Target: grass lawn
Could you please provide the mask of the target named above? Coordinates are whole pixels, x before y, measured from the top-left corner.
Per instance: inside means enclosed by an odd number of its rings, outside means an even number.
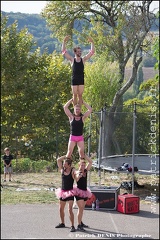
[[[1,187],[1,204],[15,204],[26,203],[35,204],[37,203],[42,204],[46,203],[49,204],[54,203],[59,201],[55,198],[54,189],[55,188],[61,187],[61,180],[60,173],[56,170],[53,172],[31,173],[13,173],[11,182],[8,181],[8,175],[7,177],[7,181],[3,183],[3,174],[1,174],[1,183],[3,187]],[[115,173],[101,172],[101,178],[99,178],[97,171],[90,171],[88,178],[91,180],[87,183],[92,186],[98,185],[111,186],[115,186],[119,187],[123,181],[128,181],[126,182],[132,181],[132,175],[124,173]],[[141,175],[135,172],[135,178],[140,185],[144,185],[144,188],[134,188],[134,194],[140,197],[141,200],[144,200],[146,196],[150,196],[154,194],[159,197],[159,176],[154,176],[154,180],[152,175]],[[122,194],[125,192],[131,193],[131,191],[120,188],[120,193]]]

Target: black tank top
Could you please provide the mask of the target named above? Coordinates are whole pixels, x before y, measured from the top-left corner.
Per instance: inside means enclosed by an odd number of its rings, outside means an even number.
[[[84,125],[82,120],[82,116],[81,115],[80,120],[76,121],[78,120],[75,120],[75,116],[73,119],[70,123],[70,130],[71,128],[70,134],[75,136],[79,136],[83,135],[83,125]]]
[[[84,176],[86,177],[82,176],[77,183],[77,187],[82,190],[87,190],[87,173],[86,171],[86,176]]]
[[[75,57],[74,60],[72,67],[72,85],[84,85],[84,65],[81,57],[81,61],[80,62],[76,62]]]
[[[62,190],[68,190],[73,189],[73,186],[74,180],[72,176],[72,169],[74,168],[72,168],[70,173],[68,174],[70,175],[64,175],[64,171],[62,174]]]

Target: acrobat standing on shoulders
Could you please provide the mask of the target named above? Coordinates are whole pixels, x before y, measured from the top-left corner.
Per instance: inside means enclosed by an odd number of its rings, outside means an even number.
[[[82,57],[81,58],[82,52],[82,51],[80,47],[78,46],[73,49],[75,56],[73,57],[67,52],[66,47],[66,43],[70,38],[70,36],[66,36],[63,41],[62,46],[62,53],[70,62],[72,69],[71,86],[73,97],[73,105],[75,105],[78,103],[81,107],[82,103],[82,97],[84,90],[84,65],[87,60],[91,58],[91,57],[95,52],[94,43],[92,38],[88,36],[88,40],[91,44],[91,48],[88,54]]]
[[[86,118],[90,115],[92,111],[92,107],[87,104],[86,102],[82,101],[83,105],[87,108],[87,110],[83,115],[81,112],[81,106],[77,104],[77,105],[74,106],[74,113],[71,113],[71,111],[69,109],[70,104],[73,103],[73,99],[70,99],[64,106],[64,110],[66,115],[68,116],[70,124],[70,135],[68,145],[68,149],[66,157],[69,158],[71,158],[74,148],[77,145],[80,158],[80,159],[84,159],[85,155],[84,150],[85,150],[84,143],[83,131],[84,127],[84,122]]]

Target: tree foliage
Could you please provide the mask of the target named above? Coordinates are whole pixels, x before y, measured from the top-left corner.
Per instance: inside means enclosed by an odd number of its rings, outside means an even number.
[[[109,106],[112,104],[112,100],[117,90],[119,85],[118,82],[118,70],[116,64],[111,64],[108,66],[106,66],[106,57],[101,56],[99,59],[95,60],[94,59],[92,63],[86,63],[85,68],[85,84],[84,99],[91,104],[95,112],[96,111],[100,111],[102,107],[102,106],[106,105]]]
[[[138,132],[137,139],[137,147],[139,151],[143,151],[145,153],[155,154],[159,152],[159,98],[159,73],[157,73],[153,79],[150,79],[142,83],[141,84],[139,88],[140,93],[142,92],[143,94],[143,99],[140,98],[139,95],[135,98],[129,100],[125,102],[125,106],[132,104],[136,102],[138,107],[137,116],[137,134]],[[158,40],[157,36],[154,40],[154,41],[152,46],[154,50],[154,57],[156,57],[157,61],[155,65],[155,69],[157,69],[157,64],[159,60],[159,54],[158,56],[159,47]],[[151,151],[151,141],[155,143],[155,146],[154,151]],[[152,134],[155,136],[152,140],[151,138]]]
[[[33,45],[33,37],[28,32],[26,28],[19,32],[18,33],[16,23],[6,28],[6,18],[4,18],[1,27],[2,36],[1,47],[2,66],[1,71],[2,81],[1,85],[2,93],[2,99],[1,106],[3,110],[2,113],[2,147],[12,144],[13,150],[17,149],[17,144],[23,154],[28,154],[32,155],[34,149],[34,157],[37,156],[37,158],[43,154],[47,158],[57,151],[56,144],[57,139],[56,132],[66,127],[66,119],[63,113],[63,105],[69,95],[68,86],[70,83],[70,69],[67,64],[63,65],[63,57],[55,54],[49,55],[47,53],[41,54],[39,48],[31,54],[31,50]],[[31,142],[30,147],[25,147],[24,143],[28,142]],[[63,146],[63,138],[61,141],[61,146]]]
[[[47,28],[45,19],[40,16],[40,14],[34,14],[16,13],[10,12],[10,13],[2,11],[2,16],[8,18],[6,25],[7,27],[11,25],[16,22],[17,24],[17,30],[19,33],[22,29],[27,28],[29,33],[33,35],[33,38],[35,42],[35,44],[32,48],[31,50],[33,53],[35,49],[39,47],[40,48],[40,52],[43,53],[45,52],[45,48],[48,47],[48,52],[51,53],[55,50],[57,50],[58,53],[59,51],[59,44],[57,39],[53,37],[50,36],[51,32],[48,28]],[[56,49],[55,47],[58,43],[58,48]]]
[[[49,26],[55,33],[58,39],[62,41],[63,37],[68,34],[72,35],[76,33],[79,41],[84,41],[87,35],[91,35],[93,37],[96,47],[96,53],[101,54],[102,53],[106,55],[106,59],[110,59],[111,62],[117,62],[118,66],[119,86],[113,97],[109,112],[108,119],[103,138],[103,149],[104,156],[112,154],[111,147],[114,143],[113,136],[116,126],[117,121],[120,117],[118,113],[120,104],[122,106],[124,93],[127,91],[136,79],[139,65],[142,61],[142,54],[151,43],[152,36],[149,32],[154,21],[154,17],[150,10],[150,5],[152,1],[90,1],[49,1],[42,12],[42,16],[44,16]],[[132,71],[131,76],[126,83],[124,79],[125,68],[128,62],[132,57]],[[78,28],[74,30],[74,25],[79,19],[83,19],[84,23],[82,27],[81,33]],[[71,42],[69,46],[73,46]]]
[[[26,27],[19,32],[17,21],[8,26],[6,18],[2,18],[1,29],[1,83],[2,95],[1,99],[2,115],[1,121],[2,131],[2,148],[8,145],[17,153],[20,149],[20,154],[35,159],[53,159],[59,155],[66,154],[69,132],[69,126],[68,119],[64,113],[63,109],[63,105],[71,96],[70,80],[71,72],[70,65],[65,61],[63,57],[55,52],[49,55],[47,50],[42,54],[39,48],[37,48],[33,37]],[[127,34],[124,36],[126,20],[122,15],[121,11],[131,9],[129,4],[124,5],[118,1],[111,6],[112,11],[109,16],[108,8],[110,1],[107,4],[102,1],[84,1],[80,4],[76,1],[56,1],[50,1],[47,8],[53,5],[58,7],[55,13],[57,23],[55,27],[52,17],[50,23],[53,23],[55,37],[57,36],[61,40],[64,35],[73,33],[73,40],[75,44],[79,42],[85,44],[83,41],[90,34],[94,39],[96,47],[96,53],[92,59],[92,62],[87,62],[85,66],[85,86],[84,97],[86,101],[92,105],[94,111],[98,111],[105,105],[109,114],[107,116],[107,127],[112,130],[111,139],[111,152],[124,152],[126,147],[127,142],[131,145],[132,134],[129,128],[132,122],[132,113],[124,118],[118,116],[120,99],[123,94],[134,81],[141,58],[141,48],[146,48],[149,39],[144,41],[139,42],[140,29],[136,36],[135,44],[131,43],[133,50],[129,44],[129,35],[127,44]],[[126,84],[123,77],[127,56],[128,53],[133,60],[133,69],[131,77]],[[144,140],[147,147],[147,142],[146,129],[149,123],[149,119],[141,116],[141,136],[138,142],[140,147]],[[93,138],[92,142],[95,150],[97,146],[97,135],[100,122],[95,116],[92,117],[93,123]],[[149,89],[157,84],[158,76],[156,81],[151,80],[140,86],[140,91],[149,91]],[[137,103],[144,104],[152,104],[159,99],[157,94],[155,99],[148,95],[144,100],[136,99]],[[68,13],[69,19],[69,26],[66,17],[62,25],[61,18],[61,5],[68,9],[63,12]],[[88,118],[85,125],[85,138],[89,133],[90,123]],[[112,15],[115,25],[108,25]],[[157,41],[153,49],[157,57]],[[103,19],[103,11],[108,13],[107,17]],[[123,147],[118,145],[116,138],[123,144]],[[104,131],[104,139],[110,135]],[[95,11],[94,3],[98,4],[97,9],[98,12]],[[144,152],[145,148],[139,147],[140,151]],[[103,144],[105,150],[107,145],[105,141]],[[75,16],[74,21],[74,29],[72,29],[73,25],[73,16]],[[134,99],[126,104],[133,104]],[[136,11],[133,6],[133,16]],[[124,112],[128,108],[124,105]],[[83,24],[78,22],[83,19]],[[82,30],[78,33],[78,27]],[[72,46],[72,40],[68,46]],[[114,125],[109,124],[110,120]]]

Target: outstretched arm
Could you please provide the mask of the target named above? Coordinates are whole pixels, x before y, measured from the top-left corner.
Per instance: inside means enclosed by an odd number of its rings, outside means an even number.
[[[66,48],[66,43],[70,38],[70,36],[66,36],[63,41],[62,46],[62,54],[71,62],[73,62],[73,57],[71,56],[70,55],[67,51]]]
[[[92,113],[92,107],[85,102],[83,100],[83,105],[88,109],[84,114],[82,118],[84,122],[84,120]]]
[[[72,119],[73,114],[70,112],[69,108],[68,108],[73,101],[73,99],[71,99],[64,105],[63,109],[64,107],[64,109],[65,114],[70,118],[68,119]]]
[[[90,36],[88,39],[88,40],[91,44],[91,48],[89,52],[86,56],[83,57],[83,62],[84,62],[90,58],[95,52],[95,49],[93,40]]]

